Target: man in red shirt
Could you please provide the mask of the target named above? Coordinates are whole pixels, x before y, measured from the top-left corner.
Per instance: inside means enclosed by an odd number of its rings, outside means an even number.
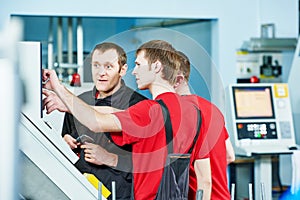
[[[175,89],[178,94],[183,95],[184,98],[192,102],[199,107],[202,117],[202,122],[200,135],[206,133],[205,144],[207,145],[203,145],[203,141],[196,143],[195,150],[198,151],[193,154],[191,160],[196,160],[196,162],[191,165],[191,169],[197,166],[197,162],[203,158],[203,157],[208,155],[210,161],[211,179],[212,186],[211,191],[211,200],[230,200],[230,194],[228,189],[227,174],[226,170],[227,168],[227,164],[234,161],[235,157],[232,145],[229,139],[228,133],[225,127],[224,117],[218,108],[210,102],[203,98],[196,95],[191,95],[188,84],[188,81],[190,73],[190,63],[188,58],[182,52],[178,52],[181,56],[181,68],[175,85]],[[198,187],[197,184],[197,179],[195,174],[192,169],[190,172],[190,182],[189,199],[195,199],[196,191],[199,190],[199,183],[203,182],[203,180],[198,180]],[[205,198],[205,190],[203,194]],[[205,172],[209,174],[209,171]]]
[[[111,132],[111,136],[115,143],[121,145],[128,144],[132,144],[134,195],[134,199],[154,199],[156,195],[162,175],[167,153],[166,144],[164,122],[161,107],[156,100],[162,99],[169,111],[173,130],[173,137],[174,153],[186,153],[190,147],[196,134],[197,116],[197,112],[193,104],[189,101],[185,100],[175,93],[173,86],[175,84],[177,75],[180,67],[178,56],[176,51],[169,43],[159,40],[154,40],[144,44],[137,50],[135,63],[136,65],[133,71],[139,89],[149,89],[152,95],[154,100],[145,100],[130,107],[129,109],[112,114],[105,114],[98,112],[69,92],[59,81],[54,70],[43,70],[43,80],[50,79],[43,87],[53,90],[61,99],[71,113],[83,124],[91,130],[95,132]],[[93,158],[85,157],[86,161],[93,162]],[[85,149],[85,153],[89,155],[89,149]]]

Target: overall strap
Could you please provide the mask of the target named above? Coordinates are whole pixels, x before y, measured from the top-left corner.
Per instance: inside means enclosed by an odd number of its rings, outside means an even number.
[[[169,111],[167,107],[163,101],[159,99],[157,101],[160,105],[161,106],[164,119],[165,123],[166,140],[167,145],[168,149],[168,154],[173,153],[173,134],[172,125],[171,123]]]
[[[161,106],[164,119],[165,123],[166,140],[168,147],[168,153],[173,153],[173,134],[172,125],[171,123],[169,111],[167,107],[163,101],[161,100],[157,100],[157,101],[160,105]],[[201,112],[195,105],[195,109],[197,110],[197,131],[193,141],[193,143],[191,147],[188,152],[189,154],[191,153],[198,138],[200,131],[202,121]]]
[[[195,109],[197,110],[197,131],[193,141],[193,143],[191,147],[188,152],[190,154],[191,154],[197,140],[199,135],[202,121],[201,112],[195,105]]]

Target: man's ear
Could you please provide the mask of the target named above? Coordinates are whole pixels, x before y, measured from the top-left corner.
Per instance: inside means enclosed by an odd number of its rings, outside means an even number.
[[[161,62],[157,60],[154,64],[155,64],[154,66],[154,68],[155,66],[154,71],[157,73],[162,70],[162,66]]]
[[[184,76],[182,75],[177,75],[176,77],[176,81],[174,85],[174,89],[178,88],[183,82],[184,80]]]
[[[121,66],[120,71],[119,73],[121,77],[125,76],[128,68],[128,65],[127,64],[123,64],[125,65]]]

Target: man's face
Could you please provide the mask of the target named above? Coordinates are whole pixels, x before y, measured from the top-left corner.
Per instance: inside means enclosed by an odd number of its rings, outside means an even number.
[[[148,61],[144,56],[145,55],[144,51],[142,51],[138,53],[135,61],[135,67],[132,73],[136,77],[136,81],[138,88],[142,90],[144,89],[148,89],[150,85],[155,79],[155,72],[154,70],[155,66],[154,62],[150,67]]]
[[[100,50],[95,50],[92,56],[92,74],[94,83],[97,89],[100,93],[100,96],[103,97],[109,96],[119,89],[121,85],[121,77],[126,74],[127,66],[128,65],[120,66],[119,67],[118,60],[118,55],[116,51],[117,50],[111,49],[104,52],[98,51]]]

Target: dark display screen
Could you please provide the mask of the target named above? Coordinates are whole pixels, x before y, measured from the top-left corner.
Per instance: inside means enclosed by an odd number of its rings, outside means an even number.
[[[237,86],[232,88],[233,92],[234,106],[236,119],[275,119],[274,109],[272,95],[272,91],[270,86]]]

